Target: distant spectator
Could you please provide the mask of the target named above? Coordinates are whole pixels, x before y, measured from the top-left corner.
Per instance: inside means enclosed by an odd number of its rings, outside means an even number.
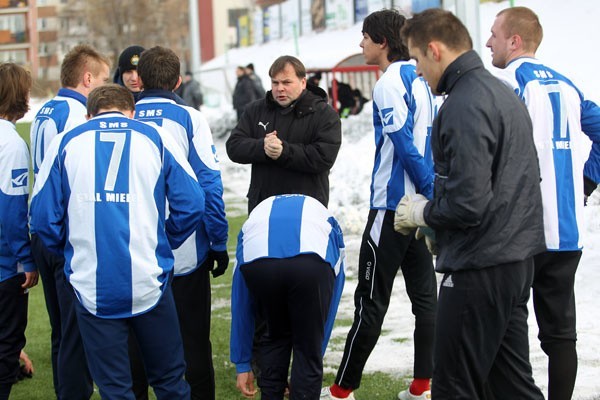
[[[364,104],[367,100],[362,94],[359,89],[353,89],[349,84],[337,81],[337,99],[339,103],[338,112],[341,118],[345,118],[351,115],[356,115],[361,111]]]
[[[321,72],[316,72],[307,79],[307,83],[315,86],[319,86],[322,76]]]
[[[261,97],[257,96],[257,92],[253,82],[249,76],[247,75],[243,66],[238,66],[236,70],[237,82],[233,94],[233,106],[237,113],[238,122],[239,121],[247,105],[260,98],[264,97],[264,93]]]
[[[254,66],[251,62],[245,68],[245,72],[250,78],[254,85],[255,90],[256,92],[257,98],[262,98],[265,94],[265,90],[263,86],[262,82],[259,76],[255,73]]]
[[[182,87],[182,98],[188,105],[197,109],[203,104],[203,96],[199,82],[194,79],[191,71],[187,71],[184,77]]]

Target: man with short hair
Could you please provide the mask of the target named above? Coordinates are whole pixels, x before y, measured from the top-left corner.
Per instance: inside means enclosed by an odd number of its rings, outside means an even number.
[[[257,99],[261,98],[265,95],[265,91],[263,86],[262,81],[255,71],[253,63],[248,63],[244,69],[246,75],[249,77],[253,84]]]
[[[252,164],[251,180],[248,195],[248,213],[264,199],[276,194],[304,194],[315,198],[327,207],[329,199],[329,172],[334,163],[341,144],[341,123],[338,115],[327,102],[327,95],[324,90],[318,87],[306,85],[306,70],[301,61],[291,56],[282,56],[275,60],[269,71],[272,90],[268,91],[263,99],[251,103],[226,142],[227,153],[232,161],[243,164]]]
[[[138,65],[138,72],[144,89],[136,106],[136,119],[160,126],[170,133],[191,165],[206,196],[206,211],[196,230],[182,246],[174,252],[175,258],[173,292],[181,329],[186,363],[186,380],[191,385],[192,399],[214,399],[215,393],[214,372],[210,339],[211,295],[210,273],[215,278],[225,273],[229,262],[227,250],[228,226],[223,198],[223,187],[217,155],[208,123],[200,111],[191,107],[176,104],[174,90],[181,84],[180,60],[172,50],[157,46],[143,52]]]
[[[133,399],[127,343],[130,329],[134,332],[140,346],[148,378],[158,399],[190,399],[190,388],[184,380],[185,362],[171,286],[174,259],[171,249],[179,247],[196,228],[204,211],[204,195],[189,164],[169,134],[160,129],[132,119],[135,107],[131,93],[122,86],[111,84],[92,90],[87,106],[89,121],[54,140],[40,169],[31,202],[31,230],[36,232],[50,250],[65,253],[64,270],[73,301],[91,372],[103,399]]]
[[[184,101],[187,105],[197,109],[203,104],[203,95],[201,90],[200,83],[194,79],[192,72],[187,71],[184,76],[182,85],[183,89],[182,92],[182,97]]]
[[[492,65],[502,69],[497,74],[523,101],[527,107],[533,123],[533,133],[542,178],[540,183],[543,203],[546,251],[534,257],[535,271],[533,282],[533,302],[539,329],[539,337],[543,351],[548,355],[548,399],[553,400],[567,400],[572,398],[577,372],[576,329],[576,313],[574,289],[575,275],[582,253],[582,241],[584,210],[584,196],[590,195],[600,180],[600,108],[592,102],[584,99],[583,95],[569,79],[535,58],[536,51],[542,40],[543,31],[537,15],[527,7],[514,7],[499,12],[491,29],[491,35],[486,44],[492,51]],[[591,154],[587,140],[586,134],[593,142]]]
[[[235,71],[237,80],[232,95],[232,103],[233,107],[236,111],[238,121],[240,120],[247,106],[258,99],[265,95],[258,96],[253,82],[246,72],[244,66],[238,66]]]
[[[400,400],[430,398],[430,382],[433,366],[433,342],[437,289],[432,257],[423,240],[416,240],[414,233],[404,236],[393,229],[394,210],[403,195],[419,193],[431,199],[433,193],[433,162],[429,140],[429,134],[436,109],[435,101],[425,81],[417,75],[414,64],[409,61],[408,51],[399,34],[406,18],[395,10],[381,10],[368,15],[363,22],[363,38],[360,44],[367,65],[378,65],[383,74],[373,89],[373,120],[376,147],[371,186],[371,204],[359,255],[358,283],[354,296],[355,308],[354,321],[347,336],[344,352],[334,384],[322,390],[321,399],[354,399],[353,391],[359,388],[364,367],[379,337],[397,272],[400,268],[415,318],[413,380],[409,388],[399,393]]]
[[[49,252],[36,235],[32,234],[32,254],[42,279],[44,292],[51,328],[53,381],[56,394],[59,399],[74,400],[88,400],[93,392],[92,381],[90,377],[75,315],[70,290],[64,282],[64,259],[62,255]],[[37,175],[50,143],[54,137],[86,122],[86,98],[93,89],[108,82],[110,61],[91,47],[86,45],[77,45],[65,57],[61,66],[61,88],[55,97],[49,101],[40,109],[31,125],[30,142],[33,171]]]
[[[432,382],[432,398],[437,400],[494,398],[501,399],[544,399],[534,382],[530,363],[527,325],[528,303],[534,271],[533,256],[544,251],[542,204],[539,182],[540,178],[530,119],[527,110],[510,89],[486,71],[480,58],[472,49],[472,41],[466,28],[453,13],[439,9],[430,9],[414,15],[401,30],[411,56],[417,63],[417,72],[426,79],[433,93],[446,96],[432,126],[431,141],[435,172],[434,195],[432,201],[420,195],[405,195],[398,204],[394,224],[397,231],[427,226],[435,231],[438,253],[435,270],[444,274],[439,292],[434,341],[434,364]]]

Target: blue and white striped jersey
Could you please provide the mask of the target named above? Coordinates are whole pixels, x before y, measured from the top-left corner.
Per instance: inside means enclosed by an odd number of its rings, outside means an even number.
[[[584,163],[589,159],[590,168],[600,171],[600,110],[593,102],[585,101],[582,94],[569,79],[533,58],[524,57],[511,61],[504,70],[497,70],[498,77],[510,86],[525,103],[532,119],[534,139],[540,164],[542,197],[544,212],[545,238],[547,249],[551,251],[569,251],[582,249],[581,231],[583,224],[584,191],[583,186]],[[590,155],[590,143],[584,132],[595,143]],[[591,172],[589,176],[597,181],[598,177]]]
[[[31,203],[31,230],[39,235],[49,250],[65,253],[65,275],[74,288],[80,302],[91,313],[102,318],[125,318],[146,312],[158,302],[173,270],[174,259],[171,248],[176,248],[184,242],[197,226],[204,210],[204,194],[185,158],[168,134],[155,127],[125,117],[119,113],[105,113],[97,116],[86,123],[57,137],[51,144],[38,174]],[[165,222],[167,202],[171,213]]]
[[[324,354],[330,336],[342,291],[345,279],[344,265],[345,251],[342,232],[336,220],[326,208],[314,198],[302,195],[279,195],[265,199],[252,211],[239,234],[233,276],[231,306],[232,322],[230,344],[230,353],[231,361],[236,364],[237,373],[249,371],[252,357],[252,344],[254,332],[254,318],[252,310],[252,300],[244,279],[239,269],[240,266],[262,258],[290,258],[302,254],[315,254],[331,265],[336,275],[331,303],[325,328],[325,334],[322,350]]]
[[[27,146],[17,132],[14,123],[0,118],[0,282],[13,277],[19,273],[36,271],[31,255],[28,224],[29,158]]]
[[[206,258],[209,248],[219,252],[225,250],[228,236],[228,223],[226,218],[223,197],[223,188],[218,160],[209,125],[201,112],[193,108],[176,104],[173,100],[159,96],[161,91],[154,91],[158,96],[143,97],[136,104],[136,119],[160,126],[170,133],[187,158],[195,173],[199,183],[205,192],[206,202],[206,212],[197,230],[180,248],[175,251],[175,275],[184,275],[193,272]]]
[[[56,135],[67,131],[85,122],[87,113],[85,96],[71,89],[61,88],[55,97],[46,103],[38,112],[31,126],[30,135],[31,156],[34,173],[36,176],[44,158],[48,148],[52,140]]]
[[[415,66],[410,62],[399,61],[390,64],[373,89],[373,122],[375,133],[375,158],[372,176],[370,205],[371,209],[380,209],[395,210],[400,199],[406,194],[420,193],[429,198],[433,196],[433,161],[430,145],[430,136],[431,128],[437,109],[436,100],[431,94],[428,86],[424,80],[417,76]]]

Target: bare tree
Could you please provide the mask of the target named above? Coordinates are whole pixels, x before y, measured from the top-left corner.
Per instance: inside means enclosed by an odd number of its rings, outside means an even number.
[[[189,37],[188,0],[87,0],[82,11],[87,24],[87,41],[105,54],[112,56],[115,62],[122,49],[135,44],[148,48],[157,45],[168,47],[177,53],[184,64],[189,63]],[[83,3],[77,0],[69,0],[68,3]]]

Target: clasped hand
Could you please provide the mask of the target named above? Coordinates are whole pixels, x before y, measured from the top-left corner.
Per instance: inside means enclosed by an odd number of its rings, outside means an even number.
[[[281,140],[277,136],[277,131],[273,131],[265,135],[264,142],[264,150],[266,155],[273,160],[277,160],[281,156],[283,149],[283,144]]]

